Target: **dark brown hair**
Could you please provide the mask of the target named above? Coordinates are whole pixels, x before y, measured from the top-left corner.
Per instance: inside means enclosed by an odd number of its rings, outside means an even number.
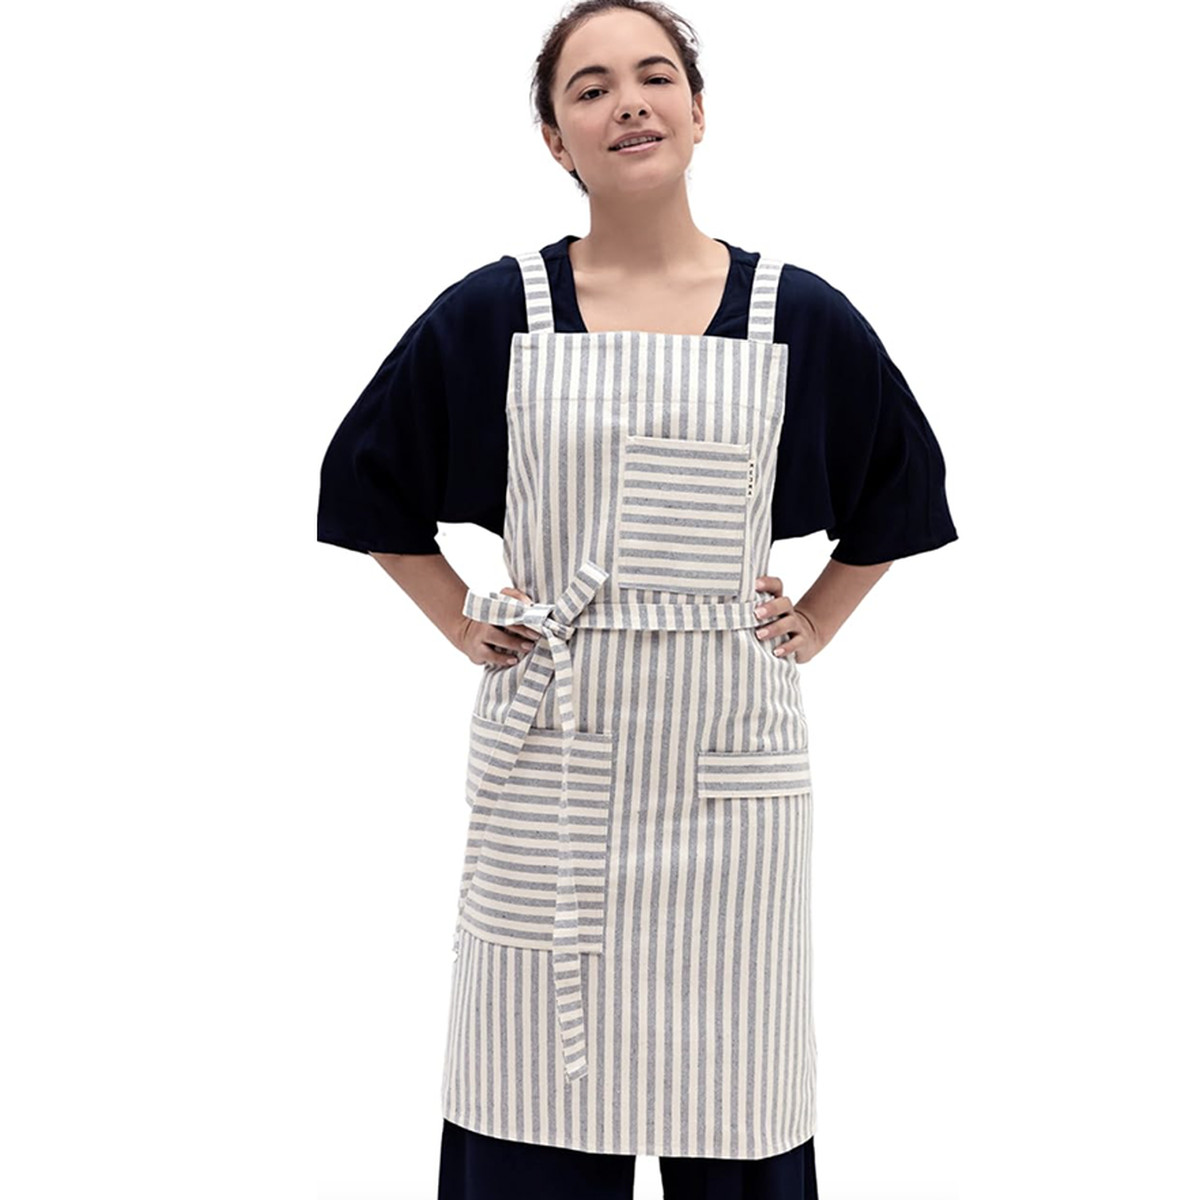
[[[691,25],[665,5],[651,0],[581,0],[549,30],[535,65],[532,92],[537,121],[558,131],[558,125],[552,98],[552,86],[565,40],[584,21],[598,13],[614,9],[627,9],[644,13],[659,23],[675,46],[681,60],[692,97],[703,90],[704,82],[697,64],[699,41]],[[586,196],[588,190],[576,171],[572,170],[571,175]]]

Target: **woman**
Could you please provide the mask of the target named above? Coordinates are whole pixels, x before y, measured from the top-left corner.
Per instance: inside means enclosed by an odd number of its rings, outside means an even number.
[[[815,1197],[815,1040],[810,1012],[809,869],[812,793],[798,668],[826,644],[893,560],[954,541],[939,444],[872,327],[841,293],[810,272],[703,235],[690,219],[685,174],[705,121],[691,27],[665,8],[632,0],[589,0],[551,29],[536,66],[535,93],[547,148],[588,197],[592,232],[484,265],[445,290],[403,337],[339,427],[322,465],[318,539],[372,554],[452,642],[484,669],[472,718],[467,794],[472,806],[461,892],[444,1079],[440,1200],[488,1200],[502,1196],[632,1197],[634,1155],[659,1155],[666,1197]],[[469,590],[437,550],[437,521],[471,521],[502,535],[512,585],[486,595]],[[765,570],[771,541],[821,530],[839,541],[826,568],[797,604]]]

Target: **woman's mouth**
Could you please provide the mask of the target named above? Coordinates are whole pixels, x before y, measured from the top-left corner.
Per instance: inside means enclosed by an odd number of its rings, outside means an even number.
[[[635,154],[651,150],[654,147],[661,142],[662,138],[655,138],[651,140],[635,142],[631,144],[618,147],[611,151],[620,154]]]

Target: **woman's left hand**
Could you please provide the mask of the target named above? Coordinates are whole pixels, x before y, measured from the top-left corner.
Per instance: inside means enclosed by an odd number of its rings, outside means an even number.
[[[809,662],[820,650],[824,643],[813,621],[802,611],[796,608],[788,597],[783,594],[783,583],[779,577],[761,576],[754,581],[756,590],[770,592],[773,598],[756,607],[756,615],[768,622],[757,627],[756,634],[762,640],[786,635],[786,639],[772,650],[778,658],[789,654],[799,663]]]

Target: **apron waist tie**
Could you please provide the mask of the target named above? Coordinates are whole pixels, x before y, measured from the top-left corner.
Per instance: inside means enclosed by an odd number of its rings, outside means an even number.
[[[582,952],[578,938],[579,917],[567,823],[569,787],[576,728],[572,662],[567,643],[577,628],[694,630],[751,627],[762,623],[753,610],[760,601],[645,604],[632,602],[593,604],[593,599],[609,573],[591,560],[583,560],[565,591],[551,602],[526,602],[495,592],[484,595],[468,589],[461,612],[474,620],[500,626],[521,624],[544,635],[524,662],[524,672],[492,751],[480,773],[480,782],[501,791],[510,775],[552,678],[560,727],[565,734],[562,760],[557,878],[553,930],[552,964],[558,1024],[567,1079],[576,1080],[588,1070],[582,987]]]

